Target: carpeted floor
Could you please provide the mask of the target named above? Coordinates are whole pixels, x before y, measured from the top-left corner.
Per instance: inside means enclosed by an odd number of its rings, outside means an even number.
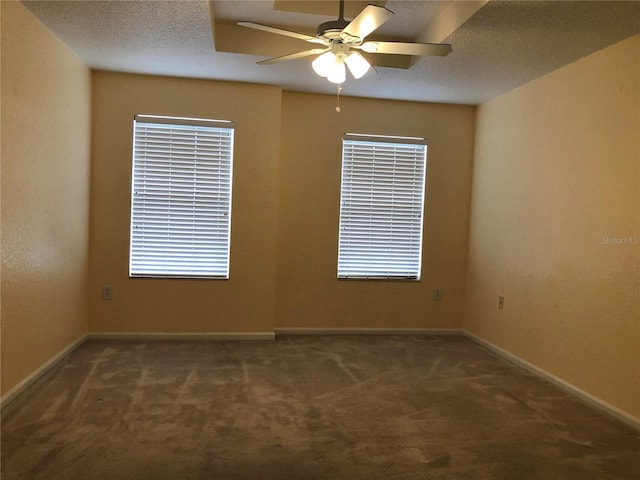
[[[350,336],[291,337],[269,342],[160,341],[87,341],[57,370],[11,404],[2,414],[2,480],[146,479],[267,479],[472,479],[539,480],[640,479],[640,433],[588,407],[549,384],[493,356],[462,336],[404,337]]]

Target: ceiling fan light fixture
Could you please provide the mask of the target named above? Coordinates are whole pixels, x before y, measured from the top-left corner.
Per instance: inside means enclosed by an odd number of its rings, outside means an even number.
[[[334,65],[336,64],[336,56],[334,53],[329,51],[324,53],[316,58],[312,63],[312,67],[317,74],[322,77],[328,77],[332,70]]]
[[[339,52],[336,54],[331,51],[322,54],[311,63],[314,70],[318,75],[327,78],[331,83],[342,84],[346,79],[345,55]]]
[[[305,34],[265,25],[244,21],[237,22],[238,25],[294,38],[322,45],[320,47],[272,58],[257,63],[266,65],[318,55],[312,63],[314,71],[320,76],[326,78],[331,82],[340,84],[346,80],[346,66],[355,79],[362,78],[371,68],[371,64],[357,51],[362,51],[368,54],[376,54],[414,56],[445,56],[452,51],[451,45],[447,44],[394,41],[365,41],[366,37],[375,31],[393,16],[393,12],[382,6],[368,5],[351,21],[344,20],[344,0],[339,1],[339,19],[319,24],[316,37]]]
[[[359,52],[353,51],[347,55],[346,59],[346,63],[351,73],[355,79],[359,79],[367,73],[370,67],[369,63]]]

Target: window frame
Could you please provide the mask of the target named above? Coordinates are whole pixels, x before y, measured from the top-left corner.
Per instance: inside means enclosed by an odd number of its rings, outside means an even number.
[[[424,237],[428,146],[427,140],[421,137],[408,137],[346,133],[342,139],[342,158],[340,192],[337,280],[413,281],[420,282],[422,273],[422,253]],[[377,145],[383,146],[379,157],[389,156],[385,149],[412,149],[418,153],[414,154],[414,168],[419,166],[418,173],[411,182],[407,178],[403,167],[389,167],[384,158],[380,159],[381,167],[394,168],[392,176],[385,178],[393,186],[383,189],[396,192],[395,188],[405,195],[409,190],[417,195],[412,195],[411,214],[402,213],[385,215],[379,205],[374,209],[372,205],[376,197],[378,202],[389,201],[391,209],[401,212],[393,198],[393,194],[378,195],[382,188],[379,183],[377,195],[375,181],[385,180],[384,176],[374,177],[375,149]],[[363,150],[372,149],[370,172],[363,170],[354,173],[356,163],[364,164],[362,161],[349,160],[355,165],[350,165],[347,156],[355,157],[358,143]],[[396,262],[382,264],[376,262],[388,257],[389,251],[400,246],[405,249],[405,256]],[[398,233],[399,239],[395,244],[392,237],[394,231],[401,232],[401,228],[394,227],[393,218],[397,225],[416,215],[420,218],[411,220],[409,226],[410,234]],[[380,246],[382,242],[371,242],[372,231],[384,241],[388,241],[387,247]],[[369,225],[359,213],[369,206]],[[370,198],[366,199],[366,194],[362,194],[363,185],[371,188]],[[413,185],[403,189],[395,184]],[[386,229],[388,233],[386,238],[380,232]],[[369,238],[369,246],[365,247],[363,242]],[[368,227],[368,238],[362,231]],[[402,265],[412,266],[403,271]],[[409,239],[407,243],[398,243],[404,239]],[[360,260],[356,259],[356,254],[362,255]],[[370,183],[365,182],[366,177],[370,177]],[[394,154],[394,159],[403,156]],[[352,210],[361,210],[353,215]],[[357,222],[356,229],[351,228]],[[349,246],[349,241],[356,246]],[[384,219],[390,223],[384,224]]]
[[[134,116],[132,147],[128,278],[213,279],[228,280],[230,268],[231,228],[235,130],[235,123],[231,121],[139,114]],[[166,233],[166,246],[165,265],[158,265],[163,256],[158,253],[160,247],[151,247],[146,252],[152,260],[143,261],[145,250],[144,240],[136,239],[140,234],[136,229],[145,222],[150,223],[148,214],[136,212],[137,208],[149,209],[160,205],[159,221],[166,229],[149,227],[147,245]],[[155,199],[146,202],[142,200],[136,201],[137,193],[141,188],[140,176],[151,175],[149,166],[141,167],[144,162],[155,164]],[[168,130],[164,143],[156,142],[157,147],[148,147],[147,131],[142,136],[142,125],[150,125],[149,129]],[[187,208],[170,206],[172,202],[188,204],[192,214],[185,213]],[[177,261],[179,257],[189,258],[189,254],[180,250],[191,247],[191,261]],[[189,137],[187,143],[177,144],[177,135]],[[193,195],[184,201],[185,189],[193,189]],[[144,149],[138,141],[140,135],[143,139],[139,142],[146,142]],[[166,194],[162,194],[158,185],[166,188]],[[160,168],[156,165],[166,162],[168,166]],[[174,187],[182,196],[179,202]],[[191,242],[182,238],[190,234]],[[170,168],[176,172],[182,168],[182,173],[171,173]],[[193,261],[199,256],[203,258],[201,262]],[[190,156],[194,157],[192,162],[185,160]],[[172,231],[171,225],[181,225]],[[206,219],[204,224],[200,221],[203,215]],[[210,232],[210,242],[205,241]],[[185,178],[192,176],[191,183]],[[145,150],[144,155],[136,151]],[[190,167],[192,172],[184,173]],[[203,157],[207,159],[198,163]]]

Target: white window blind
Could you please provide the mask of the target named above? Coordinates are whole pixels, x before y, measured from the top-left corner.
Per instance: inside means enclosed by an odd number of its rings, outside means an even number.
[[[134,137],[130,250],[130,276],[229,278],[229,261],[233,146],[234,128],[231,122],[137,115],[134,121]]]
[[[366,136],[346,134],[343,141],[342,178],[338,258],[338,278],[397,279],[420,279],[424,195],[426,172],[426,142],[422,139],[395,137]]]

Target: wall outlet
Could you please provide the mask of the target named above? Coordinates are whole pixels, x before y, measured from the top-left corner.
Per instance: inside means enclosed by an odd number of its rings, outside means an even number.
[[[112,300],[112,287],[110,286],[103,286],[102,289],[102,299],[105,300]]]
[[[503,309],[504,305],[504,298],[503,296],[499,296],[498,299],[498,307],[501,311]]]
[[[442,297],[441,290],[439,289],[435,289],[433,292],[433,300],[436,301],[441,301]]]

